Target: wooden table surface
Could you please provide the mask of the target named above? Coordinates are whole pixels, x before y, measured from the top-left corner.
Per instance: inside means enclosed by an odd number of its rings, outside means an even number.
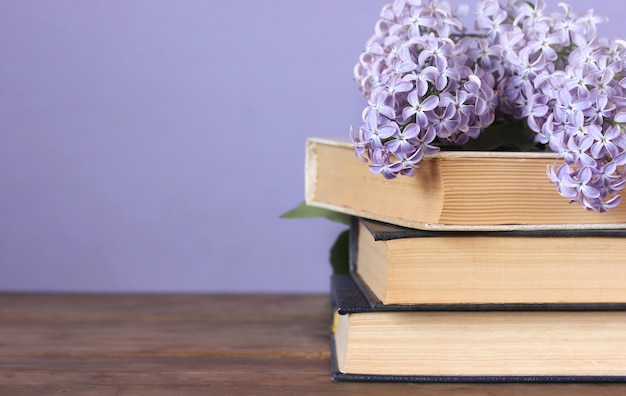
[[[324,295],[182,295],[8,294],[0,294],[0,396],[40,395],[151,395],[320,395],[324,394],[343,395],[419,394],[424,395],[601,395],[626,394],[626,385],[554,384],[394,384],[333,382],[329,375],[329,298]]]

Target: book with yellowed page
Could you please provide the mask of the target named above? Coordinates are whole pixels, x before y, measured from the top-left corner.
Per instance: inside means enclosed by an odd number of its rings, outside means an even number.
[[[333,275],[331,293],[334,309],[333,329],[331,339],[331,378],[340,381],[426,382],[626,382],[626,310],[505,311],[489,310],[450,310],[446,311],[374,309],[369,305],[350,275]]]
[[[564,304],[584,304],[591,305],[620,304],[626,306],[626,230],[555,230],[468,232],[427,231],[406,228],[364,219],[353,218],[351,230],[351,272],[374,304],[448,305],[476,305],[480,306],[501,305],[534,305],[540,308],[557,307],[562,310]]]
[[[357,158],[349,141],[336,139],[309,138],[306,147],[305,180],[305,197],[307,204],[361,217],[412,228],[435,230],[499,230],[522,229],[603,228],[626,228],[626,205],[621,205],[607,213],[590,212],[560,196],[547,176],[547,167],[555,163],[556,155],[549,153],[475,152],[443,151],[423,159],[414,176],[401,176],[391,181],[371,172],[368,166]]]

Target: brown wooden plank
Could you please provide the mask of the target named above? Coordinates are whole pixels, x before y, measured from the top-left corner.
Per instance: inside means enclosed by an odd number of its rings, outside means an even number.
[[[300,322],[251,322],[195,321],[172,322],[141,322],[122,321],[70,322],[18,321],[4,322],[0,327],[0,356],[68,356],[85,357],[89,356],[152,357],[270,357],[327,357],[329,327],[327,323],[306,321]]]
[[[329,299],[327,295],[285,294],[120,294],[0,293],[0,321],[19,320],[75,321],[89,320],[96,321],[133,319],[133,321],[224,320],[273,321],[298,319],[303,320],[324,320],[329,314]]]
[[[0,346],[0,352],[5,356],[90,356],[217,357],[222,356],[245,357],[267,356],[286,357],[327,357],[328,324],[330,320],[327,296],[257,295],[49,295],[0,295],[0,340],[8,340]]]
[[[556,384],[392,384],[332,382],[328,374],[328,359],[276,359],[134,358],[99,358],[0,358],[0,394],[17,396],[38,394],[125,395],[169,395],[173,394],[196,395],[214,394],[219,395],[258,395],[263,394],[308,395],[322,394],[345,395],[416,394],[428,396],[433,395],[552,395],[613,395],[626,393],[626,385]]]
[[[329,373],[329,302],[327,296],[262,295],[66,295],[0,294],[0,395],[134,395],[279,394],[353,394],[490,395],[531,395],[535,394],[566,395],[595,395],[626,394],[626,384],[610,385],[571,384],[567,385],[480,384],[401,384],[339,383],[331,381]]]

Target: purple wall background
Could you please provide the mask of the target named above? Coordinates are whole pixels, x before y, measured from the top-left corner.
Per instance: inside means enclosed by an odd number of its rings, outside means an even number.
[[[308,136],[346,136],[350,125],[357,125],[364,102],[351,78],[353,68],[385,0],[320,0],[310,3],[288,0],[220,2],[209,0],[0,0],[0,291],[234,291],[326,292],[330,270],[327,250],[342,227],[324,220],[281,220],[278,215],[303,200],[304,143]],[[593,7],[612,19],[600,28],[600,35],[626,37],[622,22],[626,17],[626,7],[598,1]],[[589,8],[585,0],[569,1],[577,11]]]

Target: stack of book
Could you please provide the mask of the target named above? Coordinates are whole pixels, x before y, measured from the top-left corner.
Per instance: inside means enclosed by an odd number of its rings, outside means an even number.
[[[334,313],[331,349],[333,359],[332,376],[335,380],[435,382],[626,382],[626,204],[608,213],[591,213],[560,198],[546,176],[546,168],[556,160],[551,154],[475,153],[445,152],[423,160],[416,176],[387,180],[372,172],[355,158],[349,142],[324,139],[308,139],[306,166],[306,203],[352,215],[350,275],[333,275],[331,289]]]

